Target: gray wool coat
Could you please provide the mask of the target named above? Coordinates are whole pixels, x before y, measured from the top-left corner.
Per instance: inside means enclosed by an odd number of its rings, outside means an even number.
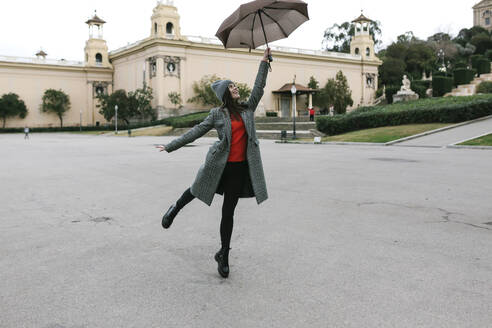
[[[194,181],[191,187],[191,192],[194,196],[210,206],[214,197],[215,193],[223,194],[223,190],[219,185],[221,178],[229,156],[231,139],[231,120],[228,109],[222,108],[213,108],[203,122],[199,124],[178,138],[165,145],[165,151],[171,152],[176,150],[204,135],[214,127],[217,131],[219,140],[214,143],[209,149],[204,163],[200,168]],[[259,142],[256,136],[256,131],[254,119],[254,113],[260,100],[263,95],[269,66],[267,62],[261,61],[259,69],[251,95],[246,104],[248,109],[244,111],[241,114],[248,137],[247,142],[247,151],[246,155],[249,169],[249,175],[246,179],[245,185],[240,197],[245,198],[255,197],[258,204],[266,200],[268,197],[262,162],[260,152]]]

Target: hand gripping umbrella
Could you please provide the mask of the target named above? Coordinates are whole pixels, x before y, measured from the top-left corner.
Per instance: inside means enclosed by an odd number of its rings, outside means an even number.
[[[288,37],[294,30],[309,19],[307,7],[307,3],[301,0],[256,0],[242,5],[222,23],[216,35],[222,42],[226,48],[245,48],[254,49],[265,44],[268,48],[268,43]],[[269,55],[269,62],[274,61]]]

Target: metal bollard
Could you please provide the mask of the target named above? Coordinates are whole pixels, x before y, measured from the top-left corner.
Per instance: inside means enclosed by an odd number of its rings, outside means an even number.
[[[287,131],[285,130],[281,130],[281,141],[285,143],[287,139]]]

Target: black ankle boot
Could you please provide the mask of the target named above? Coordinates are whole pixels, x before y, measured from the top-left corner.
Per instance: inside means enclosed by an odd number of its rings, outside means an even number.
[[[164,229],[168,229],[171,225],[174,219],[178,213],[179,211],[176,204],[173,204],[164,215],[162,219],[162,225]]]
[[[228,260],[229,252],[230,248],[226,247],[227,248],[222,247],[215,255],[215,260],[217,261],[218,265],[218,271],[220,275],[224,278],[227,278],[229,274],[229,265]]]

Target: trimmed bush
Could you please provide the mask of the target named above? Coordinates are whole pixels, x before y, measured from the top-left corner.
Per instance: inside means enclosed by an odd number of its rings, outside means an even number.
[[[426,98],[426,93],[427,89],[425,86],[418,84],[413,84],[412,82],[411,86],[411,90],[418,94],[420,99]]]
[[[483,81],[485,82],[480,83],[478,87],[477,88],[477,93],[485,94],[489,94],[492,93],[492,82],[488,81]]]
[[[380,88],[376,91],[375,96],[377,98],[378,98],[382,96],[383,94],[383,88]]]
[[[492,49],[490,49],[486,51],[484,56],[488,59],[492,61]]]
[[[455,62],[454,68],[457,69],[462,68],[466,69],[467,68],[467,64],[464,62],[457,62],[456,64]]]
[[[491,72],[491,61],[485,58],[482,58],[477,61],[477,70],[479,75],[483,74],[487,74]]]
[[[166,118],[160,121],[161,123],[159,124],[163,124],[171,126],[174,128],[183,128],[192,127],[200,123],[208,116],[209,112],[210,111],[203,111],[201,112],[193,113],[181,116],[173,117]]]
[[[436,97],[441,97],[445,94],[449,92],[453,89],[454,81],[454,79],[450,77],[438,76],[434,76],[433,79],[432,83],[433,91],[433,96]]]
[[[473,80],[474,75],[472,70],[469,70],[465,68],[454,69],[454,84],[455,86],[459,85],[468,84]]]
[[[431,81],[425,80],[414,80],[411,84],[411,88],[414,92],[418,94],[420,99],[426,98],[427,97],[426,92],[428,88],[429,90],[431,83]]]
[[[348,114],[331,117],[318,117],[316,122],[318,130],[329,135],[335,135],[357,130],[387,126],[393,126],[407,124],[442,123],[456,123],[470,120],[488,115],[492,115],[492,95],[477,95],[479,96],[461,97],[453,97],[426,99],[410,102],[399,103],[391,105],[370,107],[361,108]]]
[[[431,87],[431,81],[429,80],[416,80],[412,82],[412,86],[413,84],[422,86],[428,89],[429,88]]]
[[[278,113],[276,112],[266,112],[266,117],[277,117],[278,115]]]
[[[202,122],[210,111],[202,111],[175,117],[171,117],[156,121],[126,125],[118,125],[119,130],[123,130],[141,128],[159,125],[167,125],[175,128],[192,127]],[[68,127],[61,127],[30,128],[30,132],[61,132],[80,131],[80,126],[70,126]],[[92,126],[82,127],[82,131],[110,131],[115,130],[114,125],[107,125],[105,126]],[[1,129],[0,127],[0,133],[12,133],[23,132],[23,128],[7,128]]]
[[[472,55],[471,57],[470,55],[471,65],[472,63],[472,68],[479,70],[478,69],[478,62],[479,60],[484,58],[484,56],[482,55]]]
[[[387,88],[386,86],[385,94],[388,105],[389,104],[393,103],[393,95],[397,93],[400,89],[400,87],[396,86],[388,86]]]

